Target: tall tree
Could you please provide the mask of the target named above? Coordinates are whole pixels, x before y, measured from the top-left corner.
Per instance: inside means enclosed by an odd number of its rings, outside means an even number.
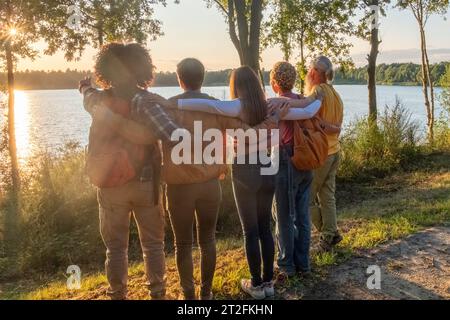
[[[398,0],[398,5],[401,9],[410,10],[418,23],[420,36],[421,50],[422,70],[421,74],[423,90],[427,115],[428,139],[432,145],[434,138],[435,108],[435,103],[434,82],[439,79],[433,79],[431,73],[427,44],[426,27],[430,17],[435,14],[444,15],[447,13],[449,6],[449,0]]]
[[[31,46],[39,36],[39,26],[43,12],[39,10],[39,1],[33,0],[5,0],[0,3],[0,61],[6,69],[7,75],[8,111],[8,141],[10,160],[12,188],[16,196],[20,189],[20,181],[19,166],[17,156],[17,151],[15,131],[14,98],[14,84],[15,80],[14,75],[15,67],[16,63],[19,58],[34,58],[37,53]]]
[[[360,0],[359,7],[366,13],[358,27],[356,35],[370,42],[370,52],[367,57],[368,63],[367,73],[369,97],[369,120],[376,124],[378,113],[376,83],[376,79],[377,61],[379,53],[379,47],[381,43],[379,32],[380,23],[379,22],[379,18],[386,15],[386,7],[390,2],[390,0]]]
[[[357,2],[353,0],[336,0],[332,1],[316,0],[277,0],[272,3],[272,13],[265,26],[266,32],[264,40],[264,46],[275,45],[281,45],[285,60],[290,60],[294,51],[298,48],[299,54],[299,60],[298,67],[300,75],[299,86],[303,91],[304,81],[306,74],[306,60],[311,57],[318,54],[323,54],[329,56],[343,67],[353,65],[349,56],[349,51],[351,44],[345,36],[352,33],[354,28],[351,19]]]
[[[215,5],[226,17],[228,24],[230,38],[238,53],[241,65],[246,65],[250,67],[261,76],[260,61],[261,27],[263,16],[263,12],[266,6],[266,0],[206,0],[209,5]]]
[[[166,0],[49,0],[42,4],[45,8],[46,20],[51,22],[42,26],[41,31],[47,42],[48,46],[45,54],[52,54],[59,50],[64,51],[67,59],[72,60],[80,56],[87,46],[100,47],[106,42],[115,41],[135,41],[139,43],[144,43],[148,40],[154,40],[159,36],[163,34],[161,28],[162,22],[153,18],[154,8],[157,4],[167,5]]]

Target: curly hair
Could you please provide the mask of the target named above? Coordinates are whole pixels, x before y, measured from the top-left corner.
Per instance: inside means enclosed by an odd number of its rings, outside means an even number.
[[[154,66],[148,50],[138,43],[109,43],[102,47],[96,58],[95,69],[96,82],[104,89],[116,87],[139,87],[145,89],[150,86],[154,78]]]
[[[297,77],[297,72],[294,66],[287,62],[277,62],[274,66],[271,72],[270,76],[273,81],[284,91],[290,91],[294,88]]]

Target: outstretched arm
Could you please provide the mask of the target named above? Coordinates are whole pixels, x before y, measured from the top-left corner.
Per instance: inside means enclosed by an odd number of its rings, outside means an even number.
[[[239,118],[242,110],[242,104],[240,100],[222,101],[202,99],[182,99],[178,101],[178,108],[182,110],[191,111],[198,111],[234,118]],[[313,100],[309,98],[307,99],[297,100],[285,99],[269,100],[269,102],[275,109],[287,103],[288,103],[291,108],[282,118],[284,120],[302,120],[314,117],[320,109],[321,105],[320,100]]]
[[[155,137],[169,144],[174,144],[175,142],[171,140],[173,132],[179,129],[182,129],[165,111],[163,107],[159,104],[154,102],[154,95],[148,92],[142,92],[137,94],[132,103],[132,118],[147,127],[153,133]]]
[[[179,99],[178,102],[178,108],[179,110],[204,112],[233,118],[238,118],[241,112],[241,102],[239,99],[227,101],[214,100],[202,99]]]

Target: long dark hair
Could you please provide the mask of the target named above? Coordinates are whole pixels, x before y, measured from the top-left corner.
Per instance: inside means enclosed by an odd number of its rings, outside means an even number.
[[[266,97],[259,79],[255,72],[249,66],[244,66],[237,69],[233,70],[230,80],[230,94],[232,99],[241,99],[243,106],[243,113],[244,119],[249,125],[253,126],[263,122],[267,115],[267,106]]]

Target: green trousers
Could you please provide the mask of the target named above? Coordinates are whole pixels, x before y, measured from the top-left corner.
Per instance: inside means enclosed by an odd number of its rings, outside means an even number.
[[[337,154],[330,155],[322,167],[314,171],[314,175],[312,187],[311,201],[310,210],[312,222],[317,229],[321,234],[322,239],[331,242],[332,238],[338,233],[337,223],[336,200],[335,196],[336,186],[336,176],[340,158],[340,153],[335,153]]]

